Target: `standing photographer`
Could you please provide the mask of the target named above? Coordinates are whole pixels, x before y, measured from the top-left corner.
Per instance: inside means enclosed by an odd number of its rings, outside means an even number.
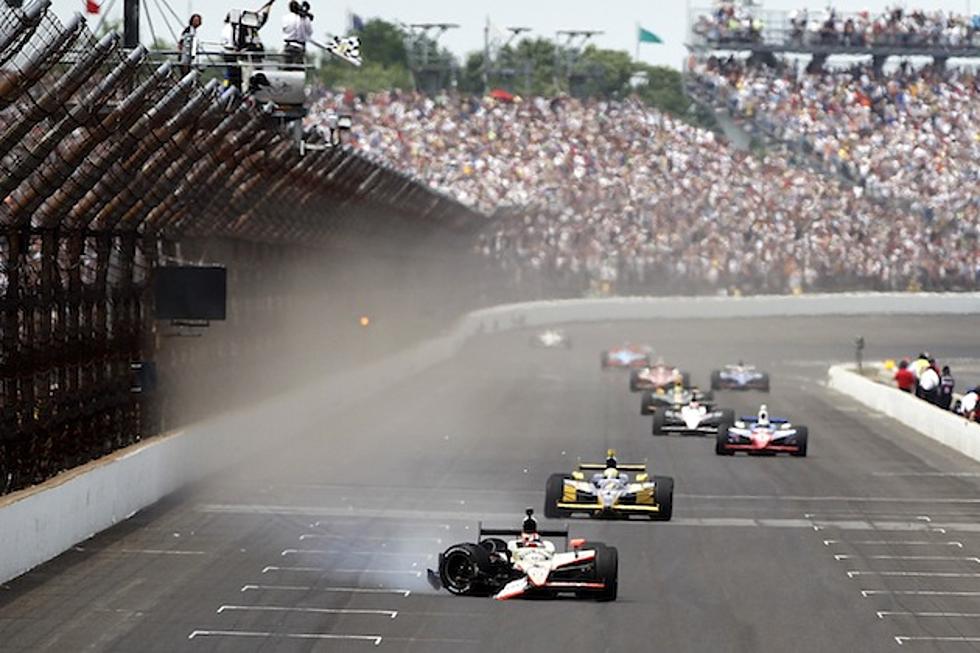
[[[302,66],[305,62],[306,42],[313,37],[312,21],[314,17],[310,12],[310,6],[308,2],[301,3],[296,0],[292,0],[289,5],[289,10],[283,18],[283,24],[284,52],[287,65]]]

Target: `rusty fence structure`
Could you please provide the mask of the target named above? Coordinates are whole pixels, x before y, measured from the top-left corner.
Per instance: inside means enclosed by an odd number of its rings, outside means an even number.
[[[79,14],[62,23],[50,12],[50,0],[0,3],[0,265],[0,494],[22,488],[153,434],[159,424],[143,396],[133,391],[133,363],[155,358],[152,298],[148,289],[153,273],[181,243],[223,242],[252,258],[297,248],[344,247],[356,242],[414,243],[439,236],[467,238],[483,218],[409,177],[340,145],[301,153],[294,134],[272,112],[214,81],[203,83],[197,71],[184,74],[167,63],[154,63],[145,49],[125,51],[117,34],[95,38]],[[311,132],[304,137],[314,144],[319,137]]]

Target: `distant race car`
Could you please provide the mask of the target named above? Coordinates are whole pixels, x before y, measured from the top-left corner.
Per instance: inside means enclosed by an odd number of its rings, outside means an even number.
[[[481,595],[503,600],[524,596],[550,597],[563,593],[571,593],[580,598],[593,598],[600,601],[616,600],[618,585],[618,549],[599,542],[587,542],[582,539],[568,540],[568,530],[539,530],[532,509],[528,508],[521,529],[486,529],[479,525],[478,543],[461,543],[451,546],[438,556],[438,571],[428,570],[428,580],[435,589],[444,588],[454,595]],[[558,552],[554,543],[545,538],[565,539],[565,551]],[[499,537],[514,538],[505,541]]]
[[[769,374],[759,370],[754,366],[740,362],[734,365],[726,365],[723,369],[711,371],[711,389],[742,390],[754,389],[769,393],[770,385]]]
[[[629,518],[634,515],[640,515],[655,520],[668,521],[672,515],[673,479],[669,477],[649,476],[645,463],[617,464],[614,451],[609,450],[606,463],[583,463],[570,474],[552,474],[546,483],[545,515],[550,518],[561,518],[580,513],[595,517]],[[626,472],[636,472],[631,480]]]
[[[531,337],[530,342],[530,347],[552,349],[556,348],[561,349],[571,349],[571,341],[564,330],[558,329],[550,329],[538,333]]]
[[[705,392],[696,387],[686,387],[676,383],[672,388],[659,388],[655,390],[642,392],[641,401],[641,415],[650,415],[662,408],[673,408],[678,409],[694,401],[710,406],[713,399],[713,392]]]
[[[631,370],[629,383],[630,391],[635,392],[647,390],[655,390],[659,388],[667,388],[672,385],[678,383],[686,387],[690,385],[690,374],[682,371],[675,367],[659,361],[655,364]]]
[[[667,435],[671,433],[678,433],[684,435],[716,435],[722,431],[726,431],[734,425],[735,415],[731,409],[714,409],[707,404],[694,400],[683,406],[659,409],[653,414],[652,427],[652,435],[657,436]]]
[[[600,357],[600,361],[602,369],[614,368],[636,368],[648,366],[651,361],[652,349],[648,346],[626,344],[619,347],[615,347],[601,353]]]
[[[716,455],[733,455],[740,450],[750,454],[768,454],[787,453],[793,456],[803,457],[807,455],[808,435],[808,427],[792,425],[788,420],[769,418],[767,406],[762,405],[757,416],[742,417],[727,429],[720,429],[716,437]]]

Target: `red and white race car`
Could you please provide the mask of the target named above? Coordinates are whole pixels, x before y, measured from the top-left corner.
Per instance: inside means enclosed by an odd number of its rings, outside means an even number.
[[[730,456],[739,451],[751,454],[773,454],[784,453],[798,457],[807,456],[808,440],[808,427],[795,425],[784,419],[769,418],[767,406],[762,405],[757,416],[743,417],[732,425],[727,424],[720,428],[716,437],[716,454]]]
[[[660,361],[655,364],[631,371],[629,385],[631,392],[648,391],[654,391],[661,388],[666,389],[675,384],[685,387],[690,387],[690,375],[671,365],[670,366]]]
[[[633,345],[628,343],[621,346],[611,348],[601,353],[600,357],[600,361],[602,369],[616,368],[638,368],[645,367],[651,364],[651,355],[653,351],[651,347],[644,345]]]

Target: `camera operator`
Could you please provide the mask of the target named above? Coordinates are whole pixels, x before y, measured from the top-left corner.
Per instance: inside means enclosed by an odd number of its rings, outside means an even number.
[[[284,52],[287,65],[296,66],[302,66],[305,62],[306,42],[313,37],[312,22],[314,18],[310,11],[310,6],[308,2],[301,3],[296,0],[292,0],[289,5],[289,11],[284,15],[282,24],[284,43]]]

